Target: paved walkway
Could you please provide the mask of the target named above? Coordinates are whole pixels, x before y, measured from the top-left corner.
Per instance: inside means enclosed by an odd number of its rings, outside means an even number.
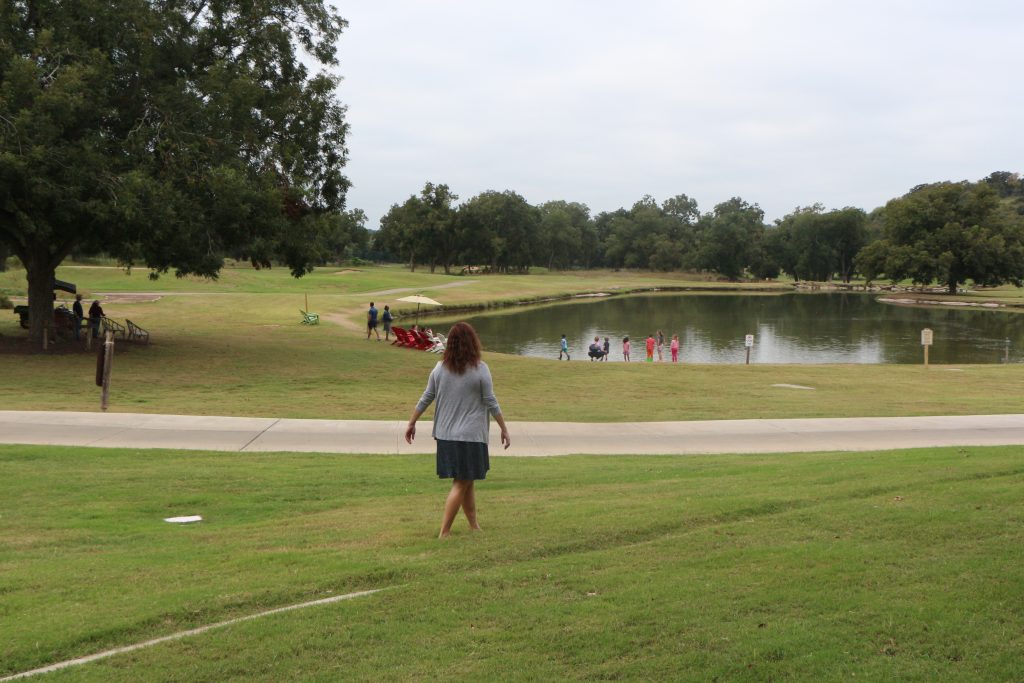
[[[581,453],[598,454],[669,454],[794,452],[978,445],[1024,445],[1024,414],[1016,415],[814,419],[783,419],[624,423],[509,422],[513,446],[507,451],[500,451],[497,431],[492,429],[492,453],[513,456],[539,456]],[[354,420],[350,421],[107,413],[0,411],[0,443],[130,448],[172,448],[234,451],[276,451],[403,454],[433,452],[430,421],[418,423],[418,437],[413,447],[403,443],[405,420],[384,421]]]

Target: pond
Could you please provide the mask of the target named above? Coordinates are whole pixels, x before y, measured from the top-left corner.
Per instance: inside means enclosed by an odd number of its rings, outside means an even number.
[[[663,294],[620,296],[540,307],[510,309],[466,318],[478,331],[487,351],[557,359],[561,334],[567,334],[573,361],[589,361],[586,350],[595,336],[611,338],[611,361],[622,362],[622,337],[631,337],[633,361],[643,360],[645,336],[662,329],[666,337],[666,359],[671,335],[679,334],[681,363],[719,364],[745,362],[744,335],[754,334],[751,363],[819,364],[824,363],[922,363],[921,329],[934,329],[934,344],[930,350],[930,362],[942,364],[1001,363],[1007,356],[1011,363],[1024,361],[1024,315],[994,310],[899,306],[877,302],[872,295],[844,293],[797,293],[780,295],[722,294],[671,295]]]

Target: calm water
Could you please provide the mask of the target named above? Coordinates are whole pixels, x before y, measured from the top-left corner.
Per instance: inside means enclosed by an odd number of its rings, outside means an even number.
[[[1024,315],[988,310],[913,308],[877,303],[871,295],[836,293],[769,295],[655,295],[619,297],[539,308],[512,309],[504,312],[467,318],[479,332],[486,350],[557,359],[560,335],[566,333],[573,361],[590,362],[586,352],[594,336],[611,338],[611,361],[622,361],[622,338],[627,335],[632,339],[632,360],[643,360],[645,336],[660,329],[666,334],[665,356],[672,334],[680,335],[680,361],[688,363],[743,363],[745,358],[744,335],[755,334],[755,344],[751,353],[751,363],[921,363],[923,358],[919,332],[926,326],[934,330],[934,344],[930,351],[930,361],[942,364],[1003,362],[1007,338],[1010,342],[1009,362],[1024,361]]]

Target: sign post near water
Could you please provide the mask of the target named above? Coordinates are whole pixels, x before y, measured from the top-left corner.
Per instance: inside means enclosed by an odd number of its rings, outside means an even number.
[[[929,328],[924,328],[921,332],[921,344],[924,350],[924,363],[925,367],[928,367],[929,361],[929,348],[933,343],[933,330]]]
[[[745,336],[746,358],[746,365],[750,365],[750,357],[751,349],[754,343],[754,334],[748,334]]]

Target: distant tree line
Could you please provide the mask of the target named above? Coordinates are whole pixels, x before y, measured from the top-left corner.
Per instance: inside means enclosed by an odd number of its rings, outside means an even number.
[[[513,191],[486,191],[460,204],[448,185],[427,183],[421,192],[390,208],[366,248],[374,253],[432,271],[472,265],[496,272],[522,273],[537,265],[556,270],[597,267],[710,272],[728,280],[776,278],[783,272],[797,280],[849,282],[854,276],[929,284],[937,281],[952,290],[969,279],[978,284],[1021,283],[1024,278],[1024,183],[1018,173],[996,172],[978,182],[943,182],[919,186],[869,213],[853,206],[828,211],[821,203],[799,208],[768,225],[759,206],[735,197],[701,213],[696,201],[684,193],[660,202],[647,195],[630,207],[593,215],[585,204],[556,200],[535,206]]]

